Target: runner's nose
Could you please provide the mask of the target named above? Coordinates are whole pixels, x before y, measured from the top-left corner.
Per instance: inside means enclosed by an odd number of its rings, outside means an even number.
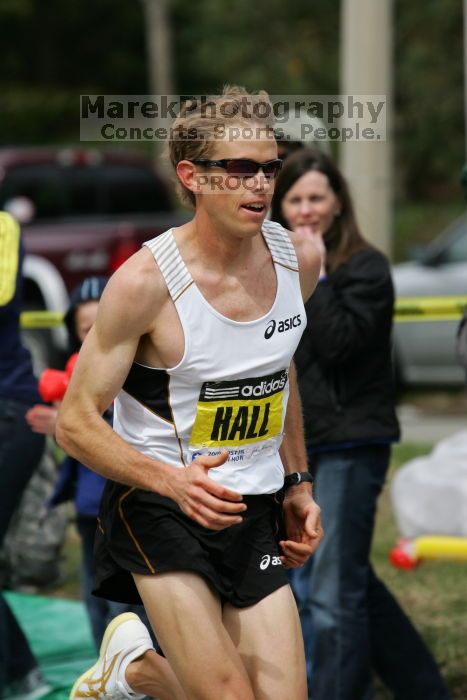
[[[247,179],[253,184],[247,188],[255,192],[269,193],[273,184],[273,180],[265,175],[261,169],[260,171],[251,178]]]

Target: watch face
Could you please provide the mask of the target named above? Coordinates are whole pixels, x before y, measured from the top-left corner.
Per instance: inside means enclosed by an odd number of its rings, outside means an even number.
[[[284,481],[284,486],[287,488],[291,486],[300,484],[304,482],[308,482],[313,483],[313,480],[311,476],[308,472],[295,472],[285,476]]]

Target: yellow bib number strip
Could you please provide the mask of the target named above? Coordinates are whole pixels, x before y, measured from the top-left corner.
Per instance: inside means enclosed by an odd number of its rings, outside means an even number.
[[[268,398],[254,401],[231,401],[203,403],[199,401],[195,422],[189,443],[195,446],[213,448],[213,447],[240,446],[279,435],[282,427],[282,405],[283,395],[281,391]]]
[[[196,415],[190,439],[190,448],[238,447],[278,436],[282,429],[283,392],[289,378],[286,369],[267,376],[217,382],[207,382],[202,385],[198,401]]]

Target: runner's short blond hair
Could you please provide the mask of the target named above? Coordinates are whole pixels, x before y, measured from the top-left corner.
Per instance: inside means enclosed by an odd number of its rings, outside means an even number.
[[[265,91],[250,93],[244,87],[225,85],[222,94],[185,102],[172,126],[171,137],[168,143],[168,156],[174,169],[180,161],[209,158],[216,142],[222,138],[244,140],[259,138],[274,138],[274,111],[268,95]],[[182,203],[194,208],[196,201],[194,193],[183,185],[177,177],[177,189]]]

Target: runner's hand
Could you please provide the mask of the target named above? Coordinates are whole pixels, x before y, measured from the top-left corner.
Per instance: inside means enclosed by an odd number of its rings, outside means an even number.
[[[228,452],[223,452],[218,455],[210,456],[200,455],[189,465],[183,469],[177,469],[174,474],[173,497],[184,513],[204,527],[214,530],[221,530],[242,522],[241,514],[246,510],[246,506],[242,501],[241,495],[218,484],[208,476],[209,469],[220,466],[228,460]]]
[[[286,568],[295,568],[303,565],[306,561],[316,550],[323,535],[320,518],[320,509],[312,497],[310,488],[308,484],[294,486],[288,489],[283,504],[283,517],[288,539],[280,541],[280,545],[284,553],[280,560]]]

